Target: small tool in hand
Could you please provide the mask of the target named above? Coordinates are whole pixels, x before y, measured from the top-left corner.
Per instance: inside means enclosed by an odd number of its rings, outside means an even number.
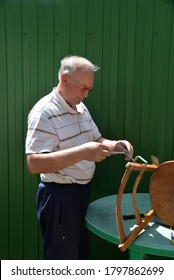
[[[124,152],[117,152],[113,151],[112,150],[111,155],[115,155],[122,154],[126,155],[126,153]]]

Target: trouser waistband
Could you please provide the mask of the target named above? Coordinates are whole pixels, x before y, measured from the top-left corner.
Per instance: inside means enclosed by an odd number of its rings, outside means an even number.
[[[90,182],[86,184],[70,183],[72,184],[64,184],[53,182],[46,182],[42,181],[40,183],[44,184],[42,185],[50,186],[48,185],[53,186],[60,188],[58,187],[63,188],[81,188],[85,187],[83,188],[89,187],[91,186],[91,182]]]

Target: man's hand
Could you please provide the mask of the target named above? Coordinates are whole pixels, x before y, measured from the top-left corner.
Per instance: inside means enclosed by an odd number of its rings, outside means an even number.
[[[83,145],[84,149],[85,159],[91,161],[99,162],[103,160],[107,157],[109,157],[111,153],[110,148],[103,144],[98,142],[89,142]]]
[[[126,140],[119,140],[115,142],[115,145],[113,150],[116,152],[125,152],[126,158],[125,156],[125,160],[129,160],[132,159],[133,153],[133,148],[131,144]]]

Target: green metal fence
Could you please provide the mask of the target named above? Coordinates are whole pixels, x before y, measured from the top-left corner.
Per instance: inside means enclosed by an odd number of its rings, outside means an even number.
[[[159,156],[160,163],[174,158],[174,118],[173,114],[174,94],[174,1],[170,0],[25,0],[0,0],[0,118],[1,126],[0,149],[0,219],[1,223],[0,232],[0,259],[37,259],[42,257],[41,250],[42,245],[37,223],[35,200],[38,178],[28,173],[25,161],[25,139],[27,124],[27,116],[31,108],[40,97],[50,92],[57,82],[57,74],[60,58],[70,54],[78,54],[88,58],[101,67],[95,78],[95,92],[85,101],[103,136],[115,139],[128,139],[134,145],[135,155],[139,154],[149,161],[151,154]],[[97,165],[96,174],[91,195],[91,200],[110,194],[116,193],[123,173],[125,163],[122,156],[112,157]],[[109,244],[91,234],[91,251],[90,258],[102,259],[111,259],[128,258],[128,253],[120,254],[115,244]],[[140,191],[148,191],[148,179],[141,187]],[[126,190],[130,191],[131,185]]]

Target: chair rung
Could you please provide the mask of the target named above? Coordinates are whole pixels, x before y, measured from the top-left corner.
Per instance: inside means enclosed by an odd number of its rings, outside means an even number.
[[[128,162],[125,167],[128,168],[130,168],[131,166],[132,170],[137,171],[141,171],[143,166],[146,164],[132,162]],[[147,164],[145,170],[146,171],[148,172],[153,171],[156,169],[157,169],[158,166],[154,164]]]

